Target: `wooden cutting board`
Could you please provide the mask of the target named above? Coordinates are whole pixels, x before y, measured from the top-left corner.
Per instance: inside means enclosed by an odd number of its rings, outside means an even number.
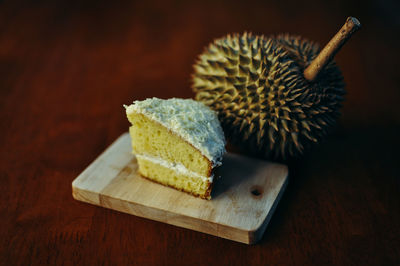
[[[228,153],[224,158],[223,164],[219,169],[218,174],[222,177],[216,180],[212,195],[212,200],[207,201],[150,181],[141,177],[137,173],[138,166],[135,157],[131,152],[130,135],[126,133],[121,136],[108,148],[73,181],[72,186],[73,197],[77,200],[146,218],[198,231],[249,244],[257,242],[262,236],[282,194],[286,186],[288,178],[288,171],[287,166]]]

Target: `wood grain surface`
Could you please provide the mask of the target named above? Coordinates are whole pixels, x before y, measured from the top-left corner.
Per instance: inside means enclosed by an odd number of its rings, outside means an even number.
[[[125,133],[116,140],[72,182],[72,192],[74,199],[118,211],[209,234],[247,244],[254,244],[261,239],[270,220],[287,185],[288,177],[288,169],[286,165],[271,162],[231,153],[226,153],[223,159],[223,165],[219,167],[216,174],[219,178],[215,178],[211,200],[205,200],[174,189],[156,183],[142,177],[138,172],[138,163],[132,149],[129,133]]]
[[[301,1],[208,1],[75,1],[39,1],[0,1],[0,265],[263,265],[398,265],[400,258],[400,173],[399,152],[400,144],[399,31],[398,0],[358,1],[354,0],[322,1],[313,0]],[[300,34],[324,45],[340,27],[347,16],[356,16],[364,26],[335,57],[345,77],[347,94],[337,128],[326,141],[299,160],[290,162],[290,181],[265,235],[257,245],[249,246],[205,234],[78,202],[71,197],[71,182],[81,172],[108,146],[129,127],[122,105],[149,97],[191,97],[190,76],[195,58],[210,41],[229,32],[249,31],[266,34],[285,32]]]

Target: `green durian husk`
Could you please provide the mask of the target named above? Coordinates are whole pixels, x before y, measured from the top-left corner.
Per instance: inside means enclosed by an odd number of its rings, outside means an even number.
[[[315,82],[309,82],[304,78],[303,71],[319,53],[318,45],[301,37],[288,34],[268,37],[262,36],[255,36],[249,33],[231,35],[218,39],[211,43],[199,57],[194,67],[194,73],[192,77],[192,87],[195,93],[195,99],[203,102],[217,112],[228,141],[234,145],[244,148],[248,153],[270,159],[284,159],[300,156],[314,144],[319,142],[331,129],[339,115],[339,109],[345,93],[343,78],[337,65],[332,61],[321,71]]]

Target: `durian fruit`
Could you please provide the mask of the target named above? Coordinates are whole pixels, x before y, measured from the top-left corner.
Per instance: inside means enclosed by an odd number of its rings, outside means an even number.
[[[356,18],[348,18],[345,25],[341,29],[321,52],[316,44],[301,37],[286,34],[274,37],[256,36],[249,33],[228,35],[211,43],[200,56],[194,67],[193,82],[192,87],[196,95],[195,99],[205,103],[217,112],[226,136],[230,143],[241,146],[251,153],[265,158],[282,159],[299,156],[314,143],[318,143],[335,123],[345,93],[343,78],[339,69],[331,59],[353,32],[361,26]]]

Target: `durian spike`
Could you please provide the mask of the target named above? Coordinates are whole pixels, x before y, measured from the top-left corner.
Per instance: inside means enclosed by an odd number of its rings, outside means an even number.
[[[352,35],[354,33],[361,28],[361,24],[356,18],[352,17],[348,17],[345,23],[342,27],[336,34],[321,51],[318,55],[310,64],[304,71],[304,77],[310,82],[315,80],[321,70],[326,66],[345,43]]]

